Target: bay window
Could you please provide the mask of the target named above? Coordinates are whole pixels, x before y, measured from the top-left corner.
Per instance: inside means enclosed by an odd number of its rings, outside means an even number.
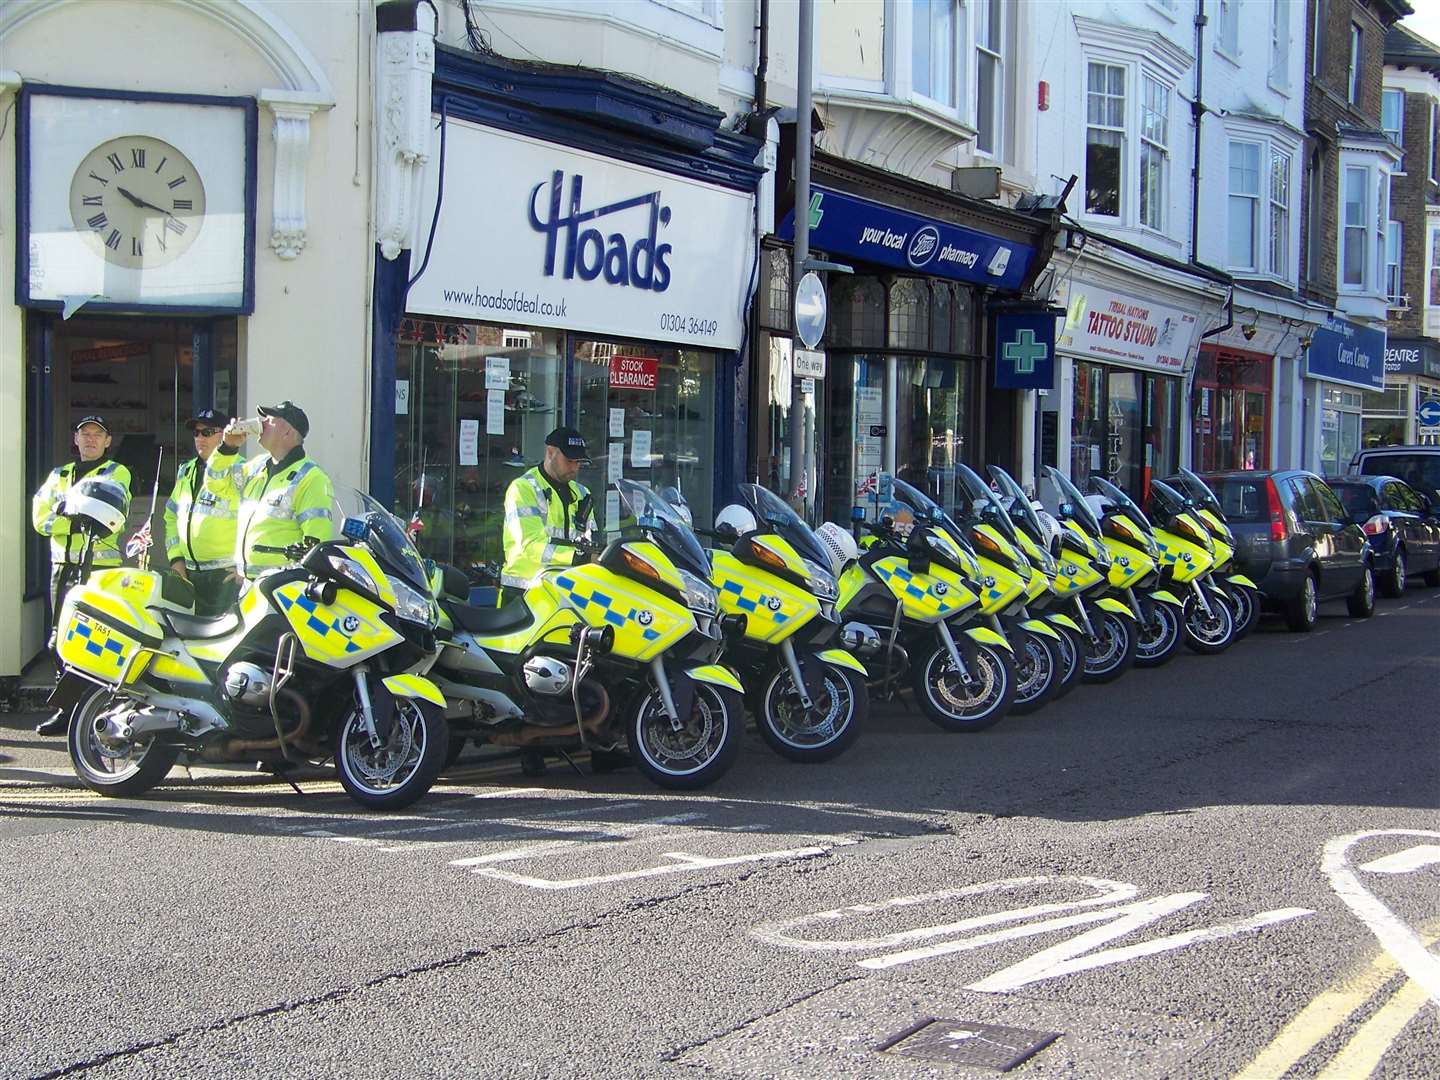
[[[1148,75],[1143,75],[1144,90],[1141,105],[1140,184],[1140,221],[1144,226],[1163,231],[1165,206],[1167,199],[1168,153],[1168,116],[1169,88]]]
[[[1276,277],[1286,277],[1290,271],[1290,245],[1289,190],[1291,170],[1291,155],[1272,149],[1271,159],[1269,211],[1269,251],[1270,259],[1269,272]]]
[[[1341,280],[1344,285],[1362,287],[1365,283],[1366,247],[1368,232],[1366,218],[1369,171],[1363,168],[1351,166],[1345,168],[1342,190],[1342,213]]]
[[[1255,271],[1260,269],[1258,251],[1260,205],[1260,167],[1261,147],[1258,143],[1231,141],[1229,149],[1229,264],[1232,269]]]
[[[1291,184],[1293,157],[1292,150],[1271,140],[1266,133],[1257,130],[1253,136],[1233,138],[1229,143],[1227,202],[1227,263],[1233,272],[1288,280],[1293,272],[1292,253]]]
[[[1091,61],[1087,66],[1086,191],[1085,212],[1110,217],[1121,217],[1124,148],[1125,142],[1126,68],[1119,65]]]

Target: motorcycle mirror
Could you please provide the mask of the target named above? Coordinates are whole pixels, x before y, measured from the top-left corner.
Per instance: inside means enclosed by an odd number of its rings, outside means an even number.
[[[932,565],[928,556],[917,554],[911,554],[907,560],[907,567],[912,574],[928,574]]]

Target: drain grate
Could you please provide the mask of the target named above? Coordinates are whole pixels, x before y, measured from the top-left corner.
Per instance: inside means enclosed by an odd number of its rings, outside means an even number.
[[[1007,1071],[1022,1063],[1058,1039],[1062,1033],[1031,1030],[955,1019],[927,1018],[893,1036],[875,1049],[924,1060]]]

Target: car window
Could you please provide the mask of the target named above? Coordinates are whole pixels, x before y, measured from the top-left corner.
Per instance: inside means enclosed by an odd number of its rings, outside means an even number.
[[[1339,498],[1347,513],[1346,517],[1373,516],[1378,510],[1373,489],[1363,484],[1337,484],[1331,488]]]
[[[1418,491],[1408,485],[1401,483],[1395,485],[1402,508],[1410,512],[1418,514],[1425,514],[1427,507],[1426,500]]]
[[[1310,483],[1323,507],[1321,520],[1336,522],[1347,521],[1348,517],[1340,500],[1327,484],[1322,481],[1311,479]]]
[[[1396,453],[1367,455],[1361,462],[1360,473],[1367,475],[1388,475],[1397,477],[1411,486],[1426,492],[1440,491],[1440,453]]]
[[[1293,511],[1298,518],[1303,521],[1317,521],[1323,519],[1323,511],[1317,498],[1312,494],[1307,479],[1303,477],[1297,477],[1288,482],[1292,492],[1291,503]]]
[[[1215,492],[1225,518],[1232,523],[1262,523],[1268,521],[1268,506],[1264,479],[1232,477],[1209,477],[1208,482]]]

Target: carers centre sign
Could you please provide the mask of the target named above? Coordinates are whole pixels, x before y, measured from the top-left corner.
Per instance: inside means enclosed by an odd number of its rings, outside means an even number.
[[[1367,390],[1382,390],[1384,386],[1386,342],[1386,332],[1341,319],[1332,317],[1324,326],[1316,330],[1306,354],[1306,377]]]

